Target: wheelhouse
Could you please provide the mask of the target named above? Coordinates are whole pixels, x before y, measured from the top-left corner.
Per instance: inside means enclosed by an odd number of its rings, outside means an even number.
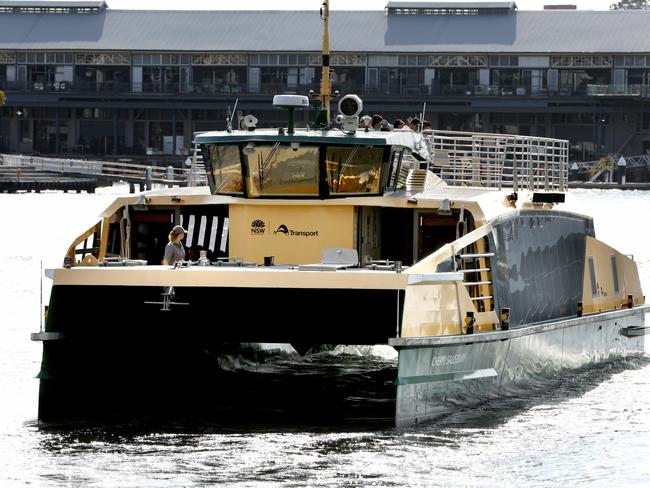
[[[353,137],[321,137],[308,134],[289,136],[268,136],[200,135],[196,137],[206,168],[211,194],[239,196],[246,198],[310,198],[323,199],[353,196],[380,196],[388,192],[404,189],[408,170],[407,162],[411,157],[422,158],[416,151],[412,151],[413,143],[420,136],[413,134],[402,134],[398,137],[375,136],[371,133]]]

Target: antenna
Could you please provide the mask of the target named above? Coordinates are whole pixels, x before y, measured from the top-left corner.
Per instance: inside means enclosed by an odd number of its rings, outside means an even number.
[[[227,127],[227,132],[230,133],[232,132],[232,120],[233,116],[236,112],[236,108],[238,103],[238,99],[236,99],[233,111],[231,113],[230,109],[230,106],[228,106],[228,115],[226,119]]]
[[[424,117],[427,113],[427,102],[423,102],[425,103],[422,106],[422,116],[420,119],[420,132],[422,132],[422,130],[424,127]]]
[[[43,332],[44,328],[44,319],[43,296],[43,262],[41,258],[40,263],[40,318],[40,332]]]
[[[426,110],[426,102],[424,102],[423,105],[423,109],[421,113],[420,121],[420,125],[418,129],[421,134],[422,132],[425,118]]]
[[[329,31],[329,0],[324,0],[320,11],[320,15],[323,21],[324,26],[323,30],[322,49],[322,73],[320,85],[320,93],[317,94],[310,91],[310,95],[318,97],[321,103],[321,109],[325,114],[325,124],[329,126],[331,124],[330,103],[333,98],[331,94],[330,67],[330,54]]]

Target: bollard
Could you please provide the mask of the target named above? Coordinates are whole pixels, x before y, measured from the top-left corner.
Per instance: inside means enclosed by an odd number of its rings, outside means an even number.
[[[152,177],[153,173],[152,168],[151,166],[147,166],[145,172],[145,183],[147,191],[152,189]]]
[[[627,307],[629,308],[633,308],[634,304],[633,294],[628,294],[627,297]]]
[[[576,308],[577,317],[582,317],[583,313],[583,303],[581,302],[577,302],[577,310]]]

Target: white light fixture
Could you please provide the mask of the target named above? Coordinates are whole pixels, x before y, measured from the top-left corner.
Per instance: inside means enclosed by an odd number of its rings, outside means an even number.
[[[452,213],[450,205],[450,200],[446,198],[442,200],[442,202],[440,207],[437,212],[437,215],[441,215],[446,216],[452,215]]]

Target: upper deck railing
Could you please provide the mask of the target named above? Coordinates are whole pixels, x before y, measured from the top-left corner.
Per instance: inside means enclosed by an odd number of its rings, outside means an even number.
[[[568,180],[568,141],[548,138],[501,134],[443,131],[433,131],[424,135],[429,151],[433,170],[449,185],[456,186],[488,187],[501,189],[507,188],[536,191],[565,191]]]
[[[650,85],[633,84],[627,85],[608,85],[587,85],[587,96],[630,96],[635,97],[650,98]]]

